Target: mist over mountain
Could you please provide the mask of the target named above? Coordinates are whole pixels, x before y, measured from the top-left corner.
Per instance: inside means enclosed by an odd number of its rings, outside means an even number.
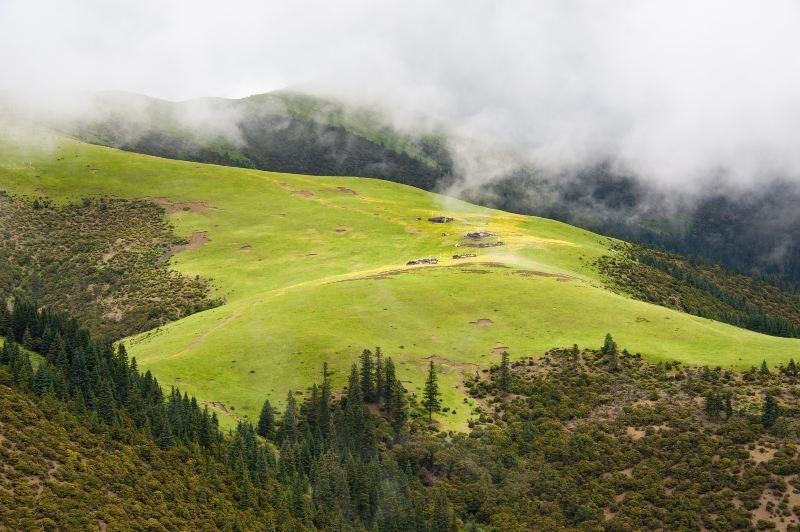
[[[88,0],[66,7],[57,2],[9,2],[0,6],[0,87],[23,93],[38,113],[54,108],[72,113],[80,127],[73,133],[86,140],[156,155],[295,172],[346,174],[391,179],[508,209],[554,217],[616,235],[662,244],[686,253],[701,253],[743,270],[754,268],[797,281],[797,217],[793,208],[800,180],[800,63],[797,4],[785,0],[762,5],[736,1],[674,2],[654,6],[631,2],[507,2],[497,5],[350,2],[335,6],[313,1],[287,5],[241,1],[222,11],[212,2],[158,4],[145,2],[111,12]],[[106,95],[105,116],[85,116],[99,105],[77,105],[63,94],[121,88],[175,100],[203,97],[178,104]],[[318,98],[307,100],[272,95],[232,101],[204,96],[240,97],[286,87]],[[309,101],[338,102],[309,114]],[[115,106],[126,108],[125,119],[108,114]]]

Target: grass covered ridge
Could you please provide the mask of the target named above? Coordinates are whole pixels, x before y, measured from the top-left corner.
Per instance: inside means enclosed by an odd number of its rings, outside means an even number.
[[[428,358],[433,356],[441,368],[445,405],[456,411],[439,417],[445,427],[463,429],[474,405],[460,390],[462,379],[497,361],[505,348],[514,358],[542,353],[553,345],[598,345],[610,330],[619,342],[653,360],[677,359],[685,362],[745,368],[765,360],[780,363],[800,352],[798,340],[770,337],[628,298],[607,290],[592,263],[611,252],[608,239],[566,224],[487,209],[401,185],[363,178],[315,177],[221,167],[142,156],[38,134],[0,139],[0,186],[16,194],[45,195],[57,202],[75,201],[89,194],[127,198],[157,198],[171,206],[168,217],[178,234],[188,239],[197,231],[206,231],[207,242],[172,256],[170,264],[184,274],[211,279],[226,305],[193,315],[128,340],[129,350],[143,369],[151,369],[163,385],[175,384],[204,400],[224,405],[230,415],[255,417],[265,396],[282,407],[286,389],[305,390],[327,359],[335,386],[343,385],[350,362],[364,346],[380,345],[395,361],[409,392],[420,391]],[[480,241],[503,241],[503,246],[481,249],[455,246],[472,242],[465,233],[483,229],[498,234]],[[406,261],[428,257],[440,259],[435,266],[405,266]],[[440,214],[455,218],[451,224],[433,224],[426,218]],[[455,260],[454,253],[477,253],[475,258]]]

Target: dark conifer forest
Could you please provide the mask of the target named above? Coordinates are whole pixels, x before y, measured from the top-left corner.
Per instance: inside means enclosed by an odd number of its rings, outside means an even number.
[[[326,366],[300,402],[290,390],[283,413],[265,402],[256,425],[243,421],[229,430],[221,430],[215,413],[177,389],[164,390],[149,372],[141,373],[123,345],[97,341],[73,319],[18,299],[0,318],[7,337],[0,354],[0,448],[5,466],[0,475],[0,519],[11,529],[160,528],[198,528],[286,530],[338,529],[446,531],[460,529],[515,530],[629,530],[633,529],[720,530],[781,527],[798,530],[800,400],[795,392],[799,375],[795,360],[771,369],[766,363],[743,373],[708,367],[687,367],[671,362],[649,363],[619,347],[609,333],[600,349],[554,349],[541,357],[510,362],[508,357],[465,382],[469,395],[478,402],[478,414],[468,434],[438,431],[429,415],[438,408],[437,368],[432,361],[424,396],[418,399],[397,380],[391,355],[365,348],[353,365],[344,391],[332,390]]]

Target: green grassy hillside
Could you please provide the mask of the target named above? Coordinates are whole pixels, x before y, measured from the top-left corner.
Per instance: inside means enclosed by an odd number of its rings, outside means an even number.
[[[153,199],[165,206],[177,233],[196,243],[169,259],[182,273],[209,278],[225,304],[127,340],[130,352],[165,385],[175,384],[235,416],[255,417],[266,395],[280,405],[287,389],[304,390],[318,375],[322,359],[330,363],[335,384],[342,385],[348,367],[361,348],[378,345],[398,362],[398,371],[412,392],[421,385],[429,356],[441,363],[447,406],[456,410],[439,418],[450,428],[462,428],[470,413],[459,386],[461,379],[498,360],[504,348],[515,357],[538,354],[554,345],[599,345],[607,331],[620,343],[652,360],[671,358],[693,363],[745,367],[767,360],[772,365],[800,354],[800,341],[766,336],[628,298],[605,289],[592,264],[599,256],[612,253],[604,237],[557,222],[482,208],[398,184],[364,178],[312,177],[206,165],[137,155],[51,136],[20,133],[0,139],[0,189],[27,195],[46,195],[57,201],[77,200],[88,194]],[[488,249],[456,248],[465,233],[477,230],[494,231],[505,245]],[[406,266],[408,260],[437,256],[438,265]],[[440,214],[455,218],[451,224],[433,224],[426,218]],[[474,252],[476,258],[453,260],[452,254]]]

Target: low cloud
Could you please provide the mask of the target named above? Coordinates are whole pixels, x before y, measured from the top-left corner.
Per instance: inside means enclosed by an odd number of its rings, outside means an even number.
[[[478,2],[245,2],[142,2],[116,3],[84,0],[73,2],[8,0],[0,5],[0,87],[40,96],[41,106],[59,102],[51,95],[69,92],[120,89],[176,100],[207,96],[236,97],[291,86],[383,109],[396,125],[407,130],[430,130],[444,126],[453,133],[457,168],[469,187],[493,181],[519,162],[533,165],[552,175],[566,175],[597,164],[605,163],[621,175],[633,175],[658,189],[690,192],[712,181],[735,192],[776,179],[800,180],[800,50],[800,4],[783,0],[765,3],[741,1],[605,2],[574,1]],[[204,108],[189,108],[187,119],[202,127],[226,127],[207,101]]]

